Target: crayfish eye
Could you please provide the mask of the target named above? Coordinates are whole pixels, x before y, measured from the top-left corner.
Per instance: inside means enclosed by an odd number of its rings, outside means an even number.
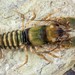
[[[58,36],[62,37],[64,32],[65,31],[61,28],[58,28],[57,32]]]

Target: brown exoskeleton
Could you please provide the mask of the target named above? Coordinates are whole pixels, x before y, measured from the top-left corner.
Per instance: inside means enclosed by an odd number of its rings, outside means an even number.
[[[74,36],[73,38],[70,37],[68,32],[72,31],[71,30],[71,28],[75,28],[75,18],[68,17],[64,18],[60,17],[62,18],[52,18],[54,19],[49,18],[51,14],[49,14],[45,17],[40,20],[37,20],[36,23],[37,24],[41,21],[51,22],[49,23],[51,24],[47,25],[37,26],[25,29],[24,28],[24,19],[25,19],[24,15],[18,12],[21,16],[22,20],[22,30],[18,30],[6,33],[0,35],[0,49],[5,48],[5,49],[8,48],[12,49],[12,47],[16,49],[16,47],[24,49],[24,50],[26,54],[26,58],[24,64],[20,65],[22,66],[27,63],[28,59],[28,48],[30,48],[30,51],[36,54],[41,57],[45,60],[49,62],[51,62],[51,61],[47,59],[44,55],[44,54],[48,54],[54,57],[58,57],[56,58],[60,57],[55,55],[51,52],[56,51],[54,50],[64,47],[62,48],[66,48],[70,47],[75,46],[75,40]],[[49,49],[48,51],[40,51],[36,50],[36,47],[41,46],[46,44],[53,45],[54,45],[54,47]],[[29,22],[35,19],[36,16],[34,12],[34,15]],[[0,57],[2,54],[3,53],[0,53]],[[32,47],[32,51],[31,49]]]

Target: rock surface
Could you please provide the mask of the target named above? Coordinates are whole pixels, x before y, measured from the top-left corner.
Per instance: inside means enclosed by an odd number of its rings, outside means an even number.
[[[11,31],[13,30],[20,29],[21,27],[22,22],[20,16],[14,11],[18,10],[20,13],[25,14],[25,18],[26,16],[25,24],[27,23],[28,19],[30,19],[32,16],[34,11],[36,15],[35,21],[36,20],[38,20],[42,18],[48,14],[49,13],[53,13],[55,14],[51,15],[51,17],[67,17],[67,16],[71,17],[75,17],[75,1],[73,0],[0,0],[0,33]],[[62,75],[68,70],[73,67],[73,66],[75,63],[75,49],[73,48],[69,49],[60,51],[57,53],[56,54],[60,56],[64,56],[61,58],[63,59],[50,57],[53,61],[53,63],[50,63],[50,64],[37,56],[37,55],[30,52],[29,52],[28,56],[29,55],[28,63],[22,67],[18,69],[14,70],[17,67],[21,64],[22,64],[25,58],[25,54],[24,52],[20,50],[15,50],[15,48],[13,53],[13,50],[5,50],[3,49],[2,51],[4,56],[5,57],[0,60],[0,75]],[[24,27],[29,27],[32,25],[30,24],[29,24]],[[53,12],[57,11],[58,9],[58,12],[55,13]],[[75,35],[74,31],[73,33],[72,31],[73,34],[71,35]],[[28,13],[26,14],[24,13]]]

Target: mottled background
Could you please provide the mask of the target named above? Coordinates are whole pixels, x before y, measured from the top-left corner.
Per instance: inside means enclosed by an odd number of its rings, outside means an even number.
[[[75,0],[0,0],[0,33],[3,33],[4,32],[12,31],[12,30],[21,29],[21,24],[22,24],[20,16],[18,15],[18,13],[15,12],[17,9],[20,13],[25,14],[26,17],[26,19],[25,19],[25,27],[27,27],[27,28],[33,25],[31,23],[34,23],[34,22],[32,22],[26,26],[26,24],[29,18],[32,17],[32,12],[34,11],[36,15],[36,17],[35,20],[37,20],[42,18],[47,15],[48,13],[54,13],[51,17],[66,17],[69,16],[69,17],[75,17]],[[60,58],[53,58],[53,57],[50,57],[50,59],[52,59],[54,62],[53,63],[50,63],[50,64],[44,60],[38,57],[38,56],[30,52],[29,52],[29,59],[28,59],[28,63],[19,69],[17,69],[15,70],[16,67],[17,67],[24,62],[23,61],[25,60],[25,53],[22,51],[21,50],[16,50],[15,48],[14,50],[11,51],[11,50],[5,50],[4,49],[2,51],[3,52],[4,58],[3,58],[0,60],[0,75],[63,75],[68,70],[73,67],[73,65],[75,64],[75,49],[74,48],[68,49],[67,50],[62,50],[58,52],[56,54],[60,56],[63,56],[63,58],[61,59]],[[73,32],[71,32],[71,35],[75,36],[75,32],[73,31]],[[55,11],[58,10],[58,12],[54,13]],[[28,12],[27,14],[24,13]],[[75,70],[74,68],[73,70]],[[28,11],[29,11],[29,12]],[[47,46],[48,47],[48,46]],[[14,52],[13,51],[14,51]]]

